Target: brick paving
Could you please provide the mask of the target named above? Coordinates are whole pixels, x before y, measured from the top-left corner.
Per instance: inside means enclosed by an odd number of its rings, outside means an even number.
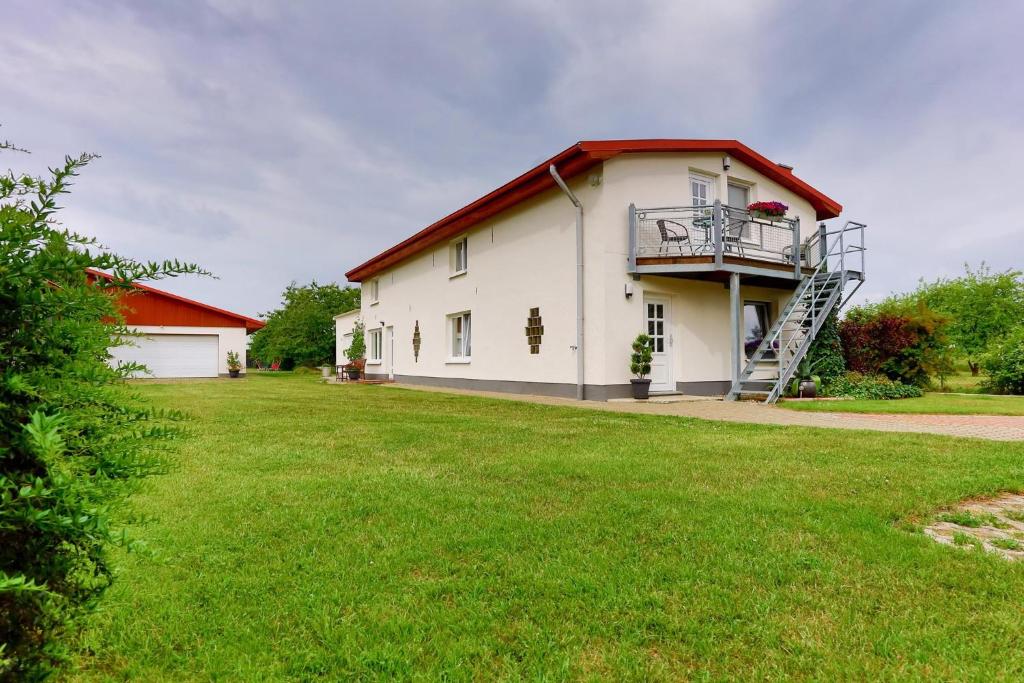
[[[613,401],[609,402],[583,401],[543,396],[523,395],[398,384],[392,384],[387,386],[426,391],[479,396],[608,411],[664,415],[672,415],[732,422],[900,432],[912,432],[1005,441],[1024,441],[1024,416],[868,414],[813,412],[802,412],[750,402],[727,402],[718,400],[694,399],[660,403]]]

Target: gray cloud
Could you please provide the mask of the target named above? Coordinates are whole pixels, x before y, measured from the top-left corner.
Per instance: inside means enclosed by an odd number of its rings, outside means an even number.
[[[200,262],[221,276],[219,280],[181,279],[166,288],[248,314],[271,309],[287,281],[341,281],[345,270],[579,139],[609,137],[736,137],[775,159],[795,164],[798,173],[845,204],[845,216],[870,223],[871,278],[864,294],[876,297],[984,259],[998,269],[1022,264],[1024,227],[1006,185],[1012,182],[1024,144],[1019,112],[1024,104],[1018,31],[1024,8],[1013,2],[607,2],[523,0],[499,8],[472,2],[291,3],[224,0],[169,3],[99,2],[36,3],[16,0],[7,7],[0,116],[4,135],[33,150],[32,156],[4,159],[17,168],[42,170],[66,154],[86,150],[103,154],[67,199],[66,223],[129,255],[144,258],[180,257]]]

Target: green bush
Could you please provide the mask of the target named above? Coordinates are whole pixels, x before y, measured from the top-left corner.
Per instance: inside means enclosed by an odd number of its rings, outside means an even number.
[[[111,581],[106,549],[123,540],[111,520],[111,512],[139,478],[162,466],[157,445],[178,433],[172,421],[181,416],[155,412],[127,388],[123,376],[141,368],[135,364],[114,370],[107,363],[113,334],[124,334],[115,302],[129,282],[200,270],[193,265],[166,262],[142,264],[107,253],[92,240],[63,229],[56,220],[56,198],[67,191],[70,180],[94,157],[69,158],[45,180],[8,173],[0,176],[0,365],[0,680],[38,680],[50,676],[65,655],[65,639]],[[88,266],[113,272],[114,282],[91,282],[86,273]]]
[[[982,366],[989,377],[984,384],[985,389],[996,393],[1019,394],[1024,394],[1024,326],[1019,326],[1006,336],[991,343],[989,348],[982,360]]]
[[[831,384],[826,387],[826,395],[833,397],[844,397],[858,399],[878,399],[887,400],[919,397],[924,394],[919,387],[894,381],[883,375],[865,375],[855,372],[850,372],[833,380]]]
[[[806,357],[809,363],[811,374],[820,378],[822,384],[827,385],[839,378],[847,371],[839,329],[838,309],[833,309],[822,325],[809,350]]]

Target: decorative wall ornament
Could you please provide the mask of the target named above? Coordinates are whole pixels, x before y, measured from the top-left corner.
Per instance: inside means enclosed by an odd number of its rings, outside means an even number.
[[[544,331],[542,320],[538,307],[530,309],[525,331],[531,354],[539,354],[541,342]]]
[[[418,320],[416,320],[415,323],[413,336],[412,341],[415,362],[418,362],[418,357],[421,345],[421,338]]]

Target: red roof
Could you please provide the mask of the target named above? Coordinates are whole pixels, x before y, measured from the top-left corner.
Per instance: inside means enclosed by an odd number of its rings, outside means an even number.
[[[637,140],[582,141],[577,143],[481,198],[445,217],[346,273],[348,280],[359,282],[432,246],[448,239],[522,201],[556,186],[548,170],[550,164],[555,164],[561,176],[567,179],[584,172],[605,160],[626,153],[675,152],[720,152],[731,156],[809,201],[815,210],[817,219],[822,220],[838,216],[842,208],[840,204],[794,175],[791,168],[778,165],[736,140],[643,139]]]
[[[126,324],[133,325],[214,327],[245,327],[248,334],[264,327],[265,322],[212,306],[138,283],[131,283],[134,290],[122,296],[121,305]],[[93,269],[85,269],[90,276],[113,280],[112,275]]]

